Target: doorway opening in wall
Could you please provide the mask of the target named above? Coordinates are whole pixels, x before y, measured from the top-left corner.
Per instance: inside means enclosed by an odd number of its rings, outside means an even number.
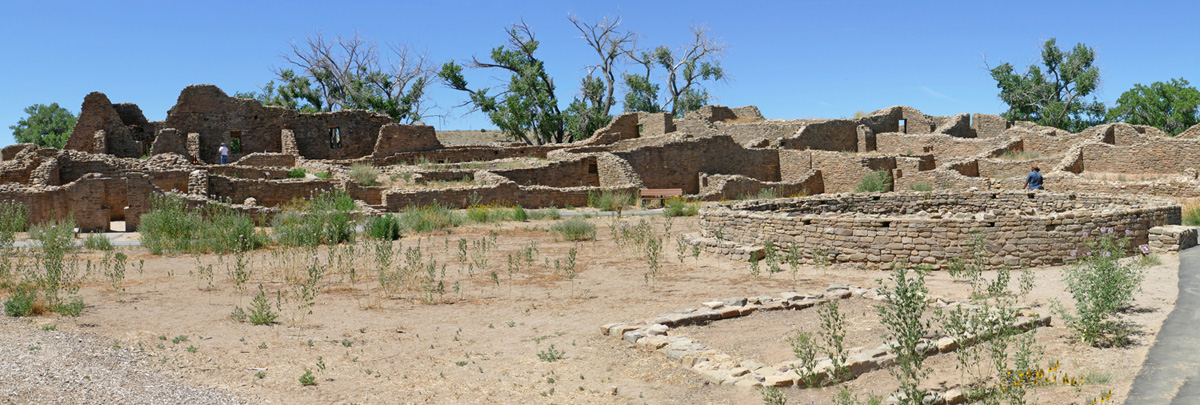
[[[142,151],[141,156],[144,157],[148,157],[150,154],[152,150],[152,142],[147,140],[148,141],[144,141],[140,142]]]
[[[241,131],[237,130],[233,130],[229,132],[230,144],[230,149],[231,153],[236,154],[242,153],[242,148]]]
[[[340,129],[337,127],[330,127],[328,130],[330,148],[333,149],[342,148],[342,139],[340,133]]]
[[[901,119],[898,121],[899,131],[899,132],[903,133],[907,133],[906,123],[906,119]]]

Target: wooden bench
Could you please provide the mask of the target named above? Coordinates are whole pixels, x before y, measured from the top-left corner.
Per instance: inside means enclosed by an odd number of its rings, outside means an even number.
[[[656,201],[658,206],[662,206],[665,199],[672,197],[678,197],[683,195],[683,190],[678,188],[673,189],[640,189],[640,196],[642,207],[649,207],[648,203],[652,201]]]

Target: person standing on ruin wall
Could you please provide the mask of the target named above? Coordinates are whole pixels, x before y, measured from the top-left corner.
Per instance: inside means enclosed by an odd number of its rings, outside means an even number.
[[[218,150],[220,157],[220,164],[224,165],[229,163],[229,159],[230,151],[226,143],[222,143]]]
[[[1025,188],[1029,190],[1043,190],[1043,177],[1038,166],[1033,164],[1032,170],[1027,176],[1025,182]]]

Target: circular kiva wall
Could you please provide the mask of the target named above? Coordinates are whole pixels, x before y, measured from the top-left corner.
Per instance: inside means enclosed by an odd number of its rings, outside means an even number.
[[[728,203],[706,208],[700,214],[701,236],[693,241],[716,253],[737,255],[758,250],[770,239],[784,253],[793,242],[807,261],[812,262],[813,252],[819,249],[835,252],[826,256],[834,263],[850,263],[869,268],[888,268],[901,259],[942,269],[951,257],[964,254],[976,232],[984,234],[992,253],[991,264],[1028,265],[1033,266],[1059,264],[1083,247],[1085,231],[1095,234],[1101,227],[1110,227],[1123,236],[1128,229],[1132,248],[1148,242],[1148,231],[1151,227],[1181,223],[1181,207],[1173,201],[1144,196],[1122,197],[1113,195],[1008,191],[939,191],[820,195],[811,197]]]

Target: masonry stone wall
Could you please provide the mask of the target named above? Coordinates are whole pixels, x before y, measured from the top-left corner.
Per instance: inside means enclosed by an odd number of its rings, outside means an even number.
[[[283,153],[272,153],[258,152],[245,155],[236,161],[236,165],[243,166],[270,167],[292,167],[296,166],[297,159],[295,155]]]
[[[402,152],[412,152],[440,149],[444,147],[437,138],[433,127],[425,125],[402,125],[393,123],[381,126],[372,155],[376,158],[386,157]]]
[[[427,161],[433,163],[456,163],[476,161],[485,161],[519,157],[530,157],[545,158],[550,151],[561,149],[565,145],[542,145],[535,146],[492,147],[480,146],[458,146],[421,152],[400,152],[384,158],[372,159],[373,163],[377,166],[383,166],[399,164],[414,164],[421,161]]]
[[[1158,141],[1122,147],[1101,143],[1084,144],[1082,151],[1082,171],[1121,173],[1178,174],[1189,168],[1193,169],[1200,168],[1200,156],[1196,152],[1200,147],[1200,140],[1163,139]]]
[[[675,132],[676,128],[671,114],[667,112],[653,113],[641,112],[637,112],[637,125],[639,137],[664,135],[670,133]]]
[[[146,128],[138,126],[144,121],[144,117],[139,121],[128,122],[123,121],[121,115],[104,93],[94,92],[85,96],[77,122],[68,138],[65,149],[96,153],[107,153],[115,156],[135,158],[142,156],[144,147],[142,143],[152,137],[145,132],[149,131],[153,135],[153,128]],[[96,136],[99,131],[104,131],[101,137],[101,142],[97,142]],[[125,108],[128,117],[132,118],[132,114]]]
[[[944,268],[950,258],[965,250],[975,234],[983,234],[992,252],[991,265],[1059,265],[1085,247],[1084,231],[1095,232],[1102,227],[1110,227],[1121,233],[1128,230],[1134,246],[1148,242],[1149,228],[1180,223],[1180,206],[1171,201],[1154,198],[1065,193],[1027,192],[940,192],[914,192],[825,195],[813,197],[724,204],[702,209],[700,215],[701,236],[725,241],[746,246],[760,246],[769,240],[779,246],[800,245],[801,251],[810,252],[814,249],[831,249],[833,262],[848,263],[868,268],[887,268],[901,260]]]
[[[383,192],[388,189],[384,187],[374,186],[361,186],[353,182],[347,182],[345,185],[345,192],[352,198],[356,200],[360,200],[370,205],[377,206],[381,205]]]
[[[782,197],[798,195],[806,196],[825,192],[821,173],[815,170],[811,170],[798,180],[792,181],[766,182],[739,175],[711,175],[702,173],[700,178],[701,188],[696,198],[707,201],[724,201],[741,197],[758,195],[761,190],[771,190],[778,196]]]
[[[889,170],[896,169],[896,160],[894,156],[887,156],[871,154],[846,154],[824,151],[811,151],[811,168],[821,172],[826,193],[833,193],[853,191],[867,175],[877,170]]]
[[[187,146],[187,138],[185,134],[173,128],[166,128],[159,131],[154,139],[150,154],[155,155],[166,153],[176,153],[185,156],[189,156],[189,152]]]
[[[632,186],[642,188],[643,183],[640,177],[628,162],[608,152],[595,153],[597,164],[597,180],[599,186],[608,188]]]
[[[1024,160],[990,159],[979,159],[977,162],[980,176],[998,179],[1003,179],[1013,177],[1018,177],[1023,181],[1026,175],[1032,170],[1032,166],[1037,165],[1044,173],[1049,168],[1058,163],[1061,159],[1057,157],[1047,157],[1038,159]]]
[[[977,138],[987,138],[999,136],[1011,126],[1011,122],[1001,116],[993,114],[986,114],[976,113],[971,115],[971,128]]]
[[[858,151],[858,127],[859,123],[855,120],[841,119],[835,119],[809,123],[803,126],[792,136],[781,140],[780,147],[787,149],[807,149],[837,151],[849,151],[854,152]]]
[[[537,208],[573,206],[577,207],[586,206],[589,192],[600,192],[604,190],[621,191],[635,195],[638,191],[636,187],[603,188],[591,187],[556,188],[540,186],[521,186],[511,182],[483,186],[447,188],[435,190],[415,190],[411,189],[391,190],[383,192],[383,204],[388,212],[398,212],[408,207],[419,207],[437,204],[451,208],[467,208],[473,203],[485,205],[519,205],[525,208]]]
[[[627,151],[615,152],[616,156],[627,161],[640,178],[645,188],[679,188],[688,194],[699,193],[699,172],[715,174],[738,174],[764,181],[779,181],[779,165],[778,154],[775,150],[761,149],[745,149],[726,135],[708,138],[675,138],[654,146],[647,146]]]
[[[944,160],[974,156],[992,149],[1004,143],[1008,139],[994,138],[975,139],[955,137],[941,134],[912,135],[892,132],[876,134],[876,147],[878,152],[889,154],[935,154],[939,160]]]
[[[216,175],[208,175],[207,195],[212,198],[230,202],[234,204],[240,204],[248,198],[256,198],[258,206],[275,207],[296,199],[307,199],[317,194],[338,188],[338,181],[319,179],[307,179],[269,180],[232,178]]]
[[[597,159],[593,155],[569,160],[555,161],[536,167],[496,170],[487,170],[504,177],[520,185],[539,185],[553,187],[595,187],[600,185]]]

